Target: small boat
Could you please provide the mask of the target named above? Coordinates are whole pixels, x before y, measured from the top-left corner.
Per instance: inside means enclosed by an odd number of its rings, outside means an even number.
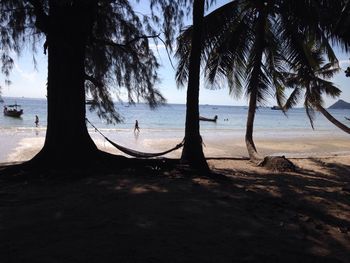
[[[270,108],[273,110],[281,110],[281,107],[277,106],[274,106]]]
[[[23,109],[20,108],[20,105],[19,105],[16,103],[12,105],[6,105],[5,104],[4,109],[3,111],[5,116],[14,117],[21,117],[21,116],[23,113]]]
[[[350,118],[346,117],[343,117],[347,120],[350,121]]]
[[[212,118],[208,118],[200,116],[199,115],[199,120],[203,121],[207,121],[216,122],[218,118],[217,114],[216,116],[215,114],[214,118],[210,119]]]

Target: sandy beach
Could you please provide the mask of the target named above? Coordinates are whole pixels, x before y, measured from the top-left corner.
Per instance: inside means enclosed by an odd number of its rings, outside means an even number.
[[[284,155],[290,158],[325,157],[350,155],[350,141],[346,134],[336,134],[332,136],[328,134],[315,136],[308,134],[291,137],[280,134],[265,136],[258,133],[255,136],[255,141],[258,151],[262,156],[271,155]],[[135,134],[130,131],[112,131],[106,132],[106,136],[115,142],[129,148],[144,152],[161,152],[173,147],[182,141],[183,137],[183,130],[168,131],[143,131],[139,134]],[[30,130],[20,130],[10,133],[0,133],[0,140],[1,149],[0,158],[0,163],[8,162],[25,161],[31,159],[35,154],[39,152],[44,143],[45,129],[32,129]],[[243,132],[234,134],[227,132],[218,134],[211,132],[203,132],[202,135],[204,144],[203,149],[207,158],[239,158],[248,157],[245,144]],[[104,151],[119,155],[126,155],[114,147],[95,131],[91,130],[90,133],[98,148]],[[164,156],[171,158],[179,158],[181,154],[181,149],[179,149]]]
[[[15,0],[0,0],[0,105],[4,112],[0,116],[0,263],[350,263],[350,35],[350,1],[194,1],[153,0],[149,1]]]
[[[31,174],[13,174],[17,180],[0,179],[0,252],[2,263],[19,262],[127,262],[169,262],[173,263],[194,262],[227,262],[330,263],[349,263],[350,257],[350,142],[346,136],[261,136],[257,135],[255,141],[261,155],[286,155],[297,167],[296,172],[278,172],[254,165],[248,161],[243,136],[232,136],[228,133],[217,134],[203,133],[204,151],[214,176],[209,177],[189,171],[180,167],[154,167],[128,168],[117,172],[83,171],[77,180],[75,172],[58,175],[50,179],[50,173],[41,175],[42,179],[31,180]],[[2,147],[0,173],[7,170],[4,164],[29,160],[40,150],[44,142],[45,131],[27,130],[1,134],[0,141]],[[121,131],[108,133],[109,138],[127,147],[147,152],[159,152],[172,147],[181,141],[182,132],[152,133],[143,132],[137,135]],[[90,134],[101,150],[117,154],[122,154],[94,131]],[[180,158],[180,148],[165,157]]]
[[[249,160],[230,158],[212,158],[208,160],[211,169],[215,174],[210,177],[173,167],[154,169],[157,167],[131,168],[116,172],[84,171],[77,180],[75,172],[63,174],[50,178],[49,174],[32,181],[30,175],[14,180],[6,180],[0,177],[0,254],[2,263],[19,262],[127,262],[169,262],[173,263],[194,262],[228,262],[329,263],[350,263],[350,156],[291,158],[298,169],[294,172],[275,172],[253,165]],[[6,168],[0,166],[0,174]]]

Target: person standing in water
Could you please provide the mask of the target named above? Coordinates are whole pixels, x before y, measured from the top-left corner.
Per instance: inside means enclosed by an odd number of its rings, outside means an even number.
[[[134,128],[134,132],[138,131],[139,133],[140,131],[138,121],[139,120],[136,120]]]
[[[39,119],[37,115],[35,115],[35,124],[37,128],[39,124]]]

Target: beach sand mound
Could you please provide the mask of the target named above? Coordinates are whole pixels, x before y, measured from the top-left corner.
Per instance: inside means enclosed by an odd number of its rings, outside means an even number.
[[[323,159],[292,159],[298,167],[298,172],[274,172],[255,166],[247,160],[225,159],[208,160],[213,173],[221,175],[217,180],[215,176],[205,177],[195,173],[183,173],[181,169],[164,167],[157,169],[130,168],[117,173],[112,171],[96,172],[91,171],[79,179],[69,180],[69,173],[61,181],[58,176],[32,180],[28,174],[26,180],[7,181],[0,177],[0,247],[1,263],[18,262],[156,262],[213,262],[217,263],[236,262],[316,262],[343,263],[350,262],[350,193],[341,189],[350,182],[349,156]]]

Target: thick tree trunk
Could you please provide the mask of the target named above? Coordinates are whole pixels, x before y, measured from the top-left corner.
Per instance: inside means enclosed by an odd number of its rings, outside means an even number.
[[[50,25],[48,37],[48,81],[47,88],[48,110],[47,129],[44,147],[41,152],[33,159],[50,166],[72,165],[88,163],[97,156],[98,151],[96,146],[88,133],[85,121],[85,103],[84,72],[85,48],[87,39],[86,26],[86,10],[80,10],[76,7],[63,7],[58,4],[50,6],[50,18],[52,22]]]
[[[336,119],[325,109],[320,105],[316,105],[317,110],[323,114],[326,118],[336,126],[345,132],[349,134],[350,134],[350,128],[342,123]]]
[[[193,4],[193,32],[191,44],[191,50],[189,72],[189,76],[187,92],[186,113],[185,140],[181,158],[181,162],[188,164],[192,167],[204,171],[210,171],[204,155],[202,145],[202,140],[200,135],[199,116],[199,96],[200,74],[201,38],[202,40],[202,29],[204,10],[204,0],[196,0]]]

